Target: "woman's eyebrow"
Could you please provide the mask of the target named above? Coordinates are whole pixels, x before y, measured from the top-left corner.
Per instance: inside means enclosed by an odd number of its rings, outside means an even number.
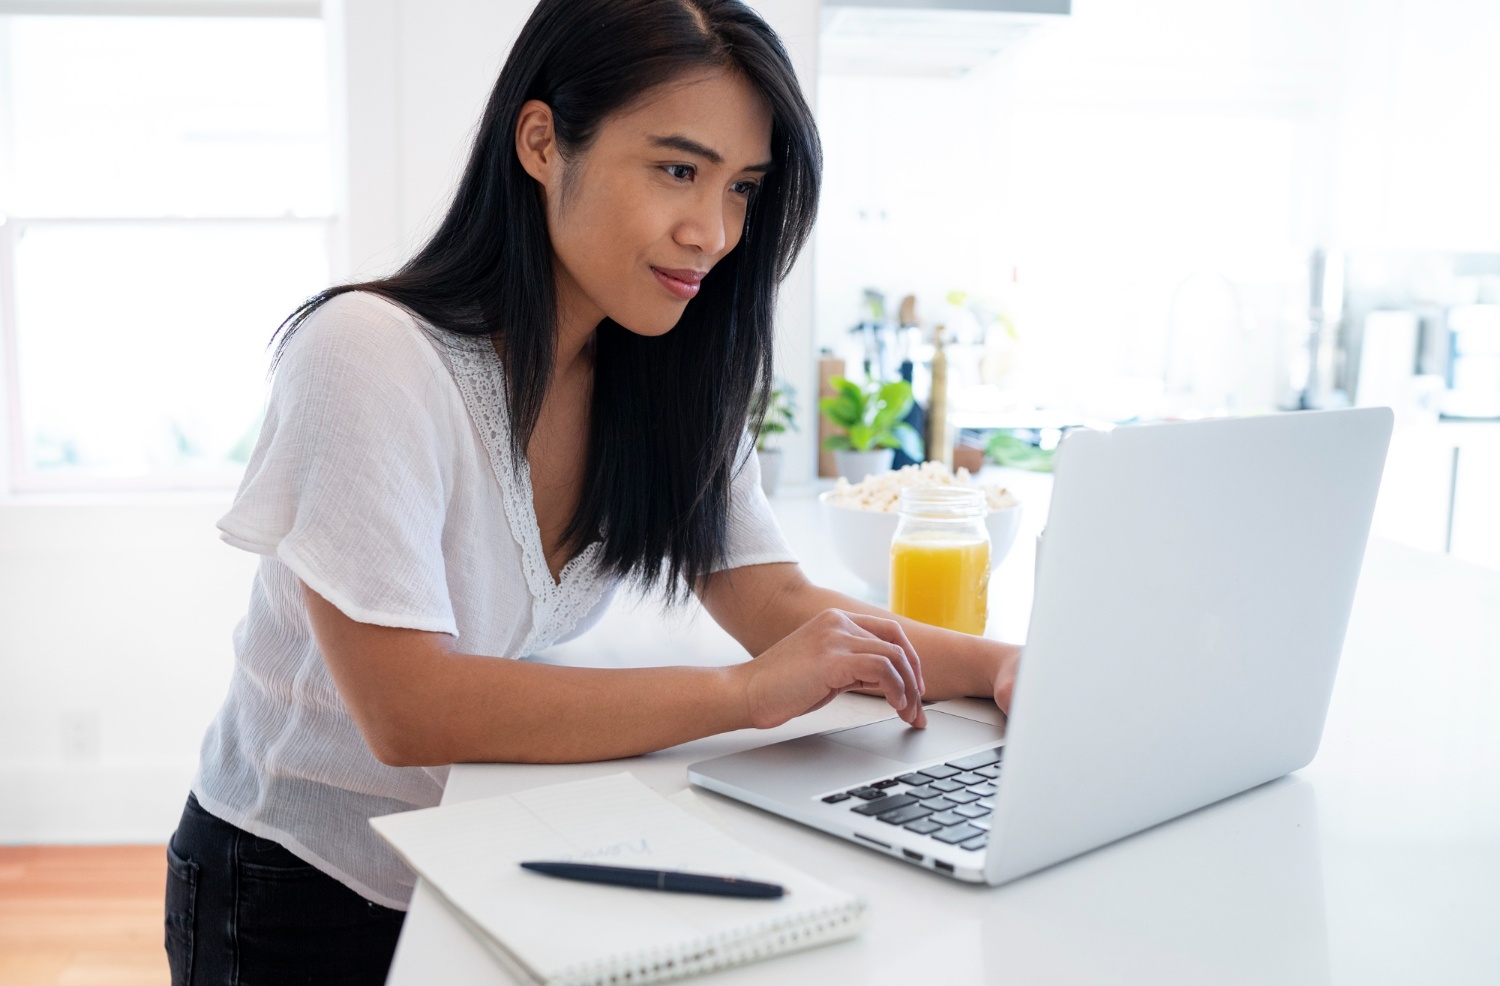
[[[701,157],[716,165],[721,165],[725,162],[723,155],[711,148],[683,135],[675,134],[662,136],[652,135],[648,139],[653,146],[672,149]],[[746,167],[742,170],[763,173],[771,171],[773,167],[772,161]]]

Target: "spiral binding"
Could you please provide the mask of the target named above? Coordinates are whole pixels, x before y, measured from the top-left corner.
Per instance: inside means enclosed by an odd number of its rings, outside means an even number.
[[[723,934],[670,949],[636,954],[606,962],[567,968],[545,980],[546,986],[643,986],[736,966],[854,936],[862,926],[866,907],[861,900],[799,916],[796,920],[775,922]]]

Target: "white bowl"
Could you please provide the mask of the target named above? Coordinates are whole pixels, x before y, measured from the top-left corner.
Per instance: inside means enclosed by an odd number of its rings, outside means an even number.
[[[833,491],[826,491],[819,498],[828,533],[840,562],[851,572],[877,590],[888,593],[890,572],[890,545],[895,532],[899,515],[894,512],[873,511],[844,506],[832,502]],[[991,541],[990,562],[992,570],[1003,561],[1013,544],[1020,526],[1021,507],[1019,503],[1012,507],[988,512],[985,519]]]

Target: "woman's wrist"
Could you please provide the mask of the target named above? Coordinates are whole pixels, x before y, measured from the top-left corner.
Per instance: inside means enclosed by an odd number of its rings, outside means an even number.
[[[963,662],[965,672],[963,689],[966,696],[983,698],[992,696],[996,676],[999,672],[1004,658],[1003,645],[997,641],[979,636],[969,636]]]
[[[984,678],[977,691],[972,694],[976,697],[993,699],[1004,711],[1008,712],[1017,668],[1021,653],[1021,645],[984,638],[976,638],[982,641]]]
[[[720,720],[726,724],[719,732],[747,728],[755,728],[750,699],[750,678],[754,669],[752,660],[717,669],[715,686],[711,700],[718,711]]]
[[[929,683],[936,678],[946,679],[943,686],[929,689],[934,693],[930,698],[948,698],[962,696],[980,698],[992,698],[1001,675],[1012,661],[1016,649],[1014,645],[984,637],[954,633],[958,644],[950,650],[952,671],[950,675],[935,675],[928,673]]]

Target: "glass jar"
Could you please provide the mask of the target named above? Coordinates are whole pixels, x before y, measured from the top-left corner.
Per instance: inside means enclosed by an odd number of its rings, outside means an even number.
[[[990,539],[985,520],[987,509],[983,491],[972,488],[945,486],[902,490],[900,501],[900,514],[891,549],[890,611],[927,624],[978,635],[983,633],[987,618],[987,600],[990,566]]]

